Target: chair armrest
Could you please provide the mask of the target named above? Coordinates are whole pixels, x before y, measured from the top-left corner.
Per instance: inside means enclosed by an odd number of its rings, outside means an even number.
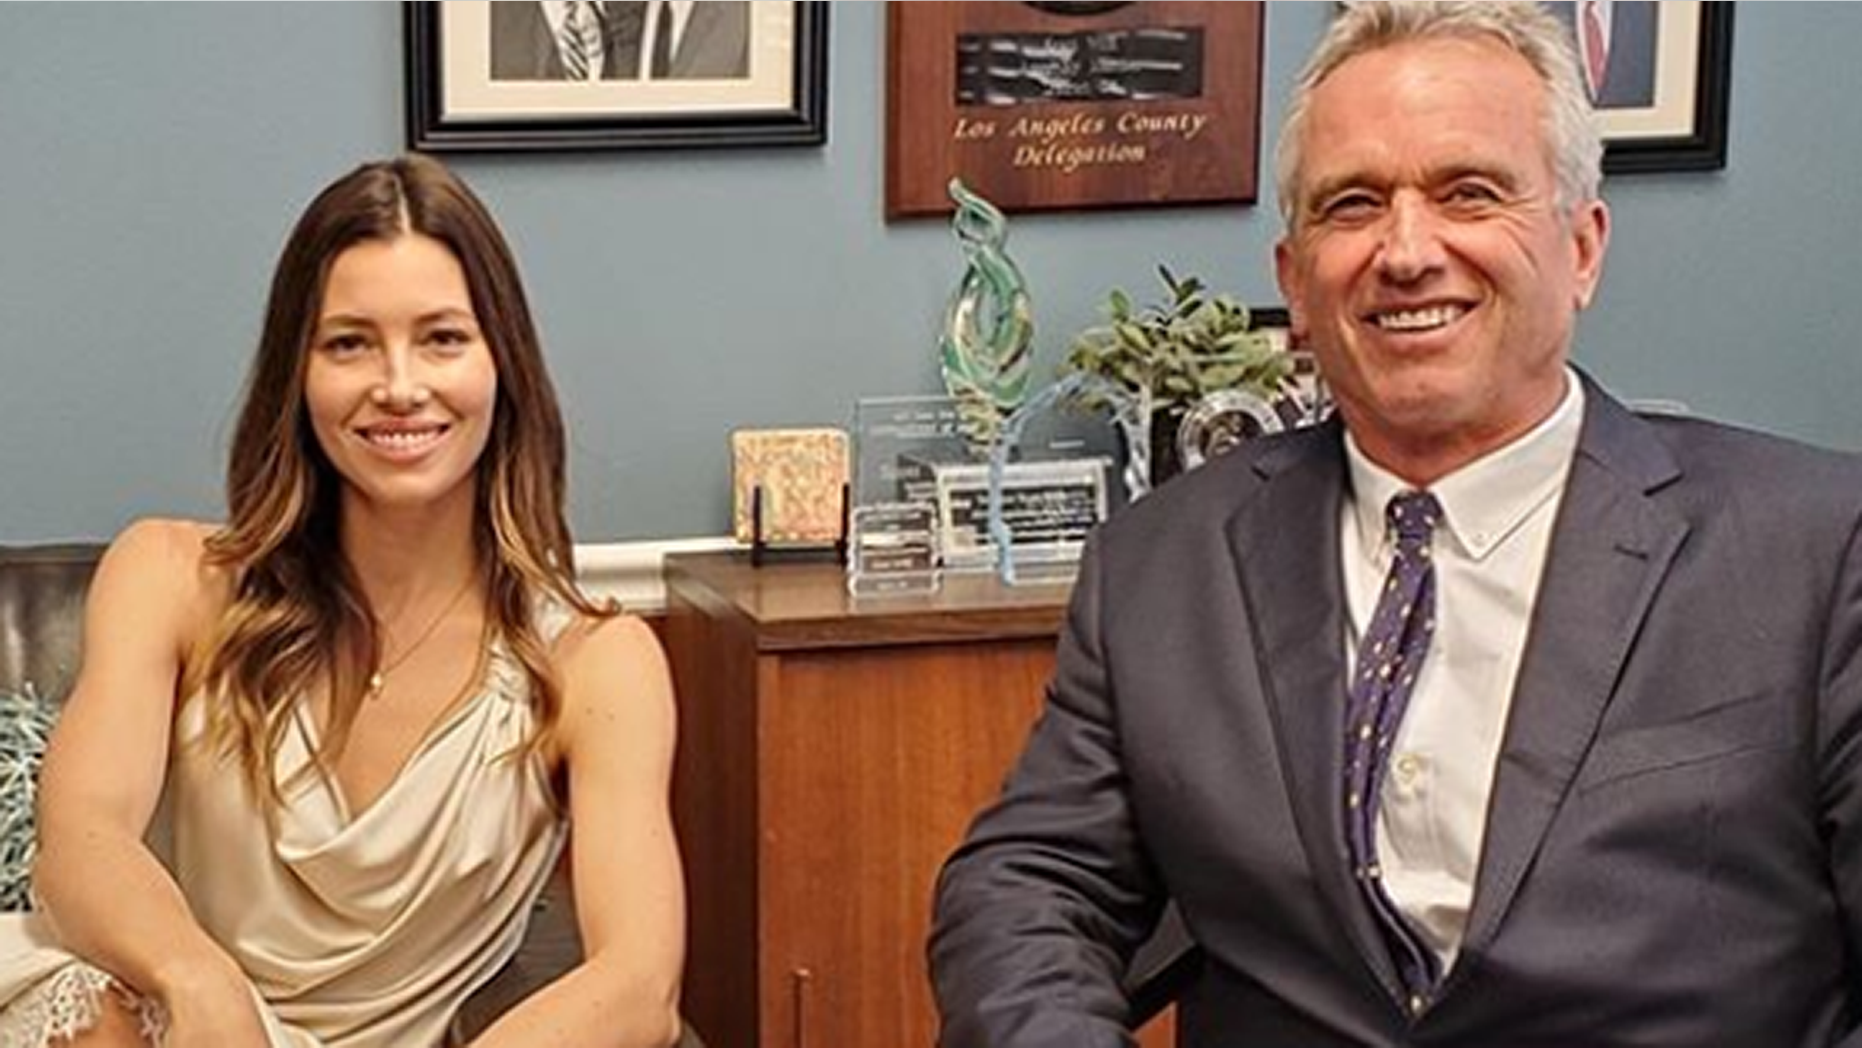
[[[22,692],[29,683],[37,695],[52,703],[62,702],[74,680],[79,661],[84,603],[103,545],[94,542],[23,546],[0,546],[0,688]]]
[[[1137,951],[1127,972],[1126,989],[1131,1009],[1131,1027],[1140,1028],[1174,1003],[1199,976],[1204,962],[1204,953],[1189,935],[1176,906],[1173,902],[1167,907],[1151,937]]]

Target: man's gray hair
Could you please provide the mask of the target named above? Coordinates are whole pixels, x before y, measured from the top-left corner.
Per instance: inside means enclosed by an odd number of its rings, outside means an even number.
[[[1279,136],[1275,158],[1276,187],[1281,215],[1289,230],[1297,224],[1299,202],[1296,197],[1312,94],[1336,69],[1352,57],[1409,41],[1451,38],[1496,40],[1524,58],[1548,87],[1544,134],[1553,162],[1560,211],[1597,197],[1601,181],[1602,141],[1595,114],[1586,92],[1571,37],[1564,24],[1536,3],[1507,0],[1476,0],[1472,2],[1429,2],[1425,0],[1386,0],[1353,4],[1335,18],[1308,61],[1296,85]]]

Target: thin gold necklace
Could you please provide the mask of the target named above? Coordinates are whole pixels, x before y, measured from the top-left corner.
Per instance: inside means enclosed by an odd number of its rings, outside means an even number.
[[[473,586],[475,578],[468,578],[466,582],[427,625],[419,633],[412,642],[391,660],[379,665],[370,675],[365,692],[365,697],[372,700],[380,698],[385,688],[386,677],[404,663],[434,635],[441,624],[462,601]]]

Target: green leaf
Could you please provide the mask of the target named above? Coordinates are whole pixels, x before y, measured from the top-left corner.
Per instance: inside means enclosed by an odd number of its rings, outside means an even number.
[[[1251,330],[1252,316],[1247,306],[1228,294],[1211,293],[1200,277],[1180,276],[1164,263],[1156,267],[1166,295],[1155,301],[1139,304],[1120,288],[1109,292],[1104,306],[1111,322],[1081,331],[1071,343],[1064,371],[1097,375],[1135,390],[1150,390],[1158,411],[1179,410],[1212,391],[1240,387],[1270,398],[1282,389],[1294,370],[1290,355],[1277,351],[1264,333]]]
[[[1213,365],[1203,369],[1200,376],[1201,382],[1210,389],[1218,389],[1234,387],[1241,383],[1246,373],[1246,368],[1235,365]]]

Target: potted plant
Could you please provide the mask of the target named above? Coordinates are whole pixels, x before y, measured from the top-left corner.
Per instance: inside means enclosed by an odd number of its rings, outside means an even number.
[[[1249,309],[1228,295],[1211,293],[1197,277],[1178,278],[1166,265],[1157,268],[1168,295],[1161,301],[1137,307],[1123,290],[1113,289],[1106,301],[1107,323],[1082,331],[1072,343],[1061,372],[1094,374],[1149,405],[1150,479],[1153,487],[1181,471],[1176,436],[1186,414],[1212,394],[1234,389],[1271,401],[1286,391],[1294,372],[1293,360],[1265,332],[1254,329]],[[1088,397],[1096,407],[1106,398]]]

